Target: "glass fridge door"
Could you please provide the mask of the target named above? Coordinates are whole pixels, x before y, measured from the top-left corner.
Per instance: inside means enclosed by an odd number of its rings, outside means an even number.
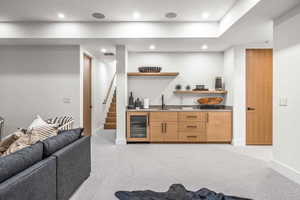
[[[147,138],[147,116],[143,115],[139,116],[138,115],[134,116],[130,116],[130,137],[133,138]]]

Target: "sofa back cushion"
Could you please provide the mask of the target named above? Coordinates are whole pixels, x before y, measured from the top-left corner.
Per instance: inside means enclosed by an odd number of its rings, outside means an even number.
[[[42,141],[44,147],[43,158],[48,157],[57,151],[61,149],[79,139],[83,131],[82,127],[77,129],[67,130],[63,131],[59,131],[57,136],[52,137]]]
[[[43,144],[39,142],[38,143],[20,150],[9,155],[1,157],[0,160],[0,183],[19,173],[24,170],[38,162],[42,160],[43,152]]]

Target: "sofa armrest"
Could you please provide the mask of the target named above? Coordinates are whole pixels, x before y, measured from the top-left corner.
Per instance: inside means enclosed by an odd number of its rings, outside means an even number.
[[[56,200],[56,159],[50,157],[46,159],[39,162],[23,171],[0,184],[0,200],[42,200],[40,199],[47,200]]]
[[[91,144],[90,137],[84,136],[60,150],[53,154],[52,156],[56,157],[57,181],[57,200],[65,200],[69,199],[79,186],[90,176],[91,168]]]

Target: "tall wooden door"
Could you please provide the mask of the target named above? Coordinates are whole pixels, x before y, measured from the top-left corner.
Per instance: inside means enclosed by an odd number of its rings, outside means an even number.
[[[84,55],[83,64],[84,69],[83,70],[83,124],[85,131],[85,135],[91,135],[92,133],[92,82],[91,84],[92,78],[92,59],[90,56],[86,55]]]
[[[272,134],[273,130],[272,126],[273,122],[272,118],[273,100],[273,83],[272,79],[273,75],[273,53],[272,49],[247,49],[246,52],[246,102],[247,109],[246,120],[246,141],[247,145],[272,145]]]

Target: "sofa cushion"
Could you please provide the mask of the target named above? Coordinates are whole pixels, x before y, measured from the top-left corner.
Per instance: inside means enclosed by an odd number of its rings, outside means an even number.
[[[0,158],[0,183],[13,176],[33,165],[38,162],[42,160],[43,152],[43,144],[40,142],[13,153],[7,156],[4,156]]]
[[[61,149],[79,139],[83,131],[82,127],[77,129],[67,130],[63,131],[59,131],[57,136],[52,137],[42,141],[44,147],[44,151],[43,154],[44,158],[49,156],[53,154],[55,152]]]

